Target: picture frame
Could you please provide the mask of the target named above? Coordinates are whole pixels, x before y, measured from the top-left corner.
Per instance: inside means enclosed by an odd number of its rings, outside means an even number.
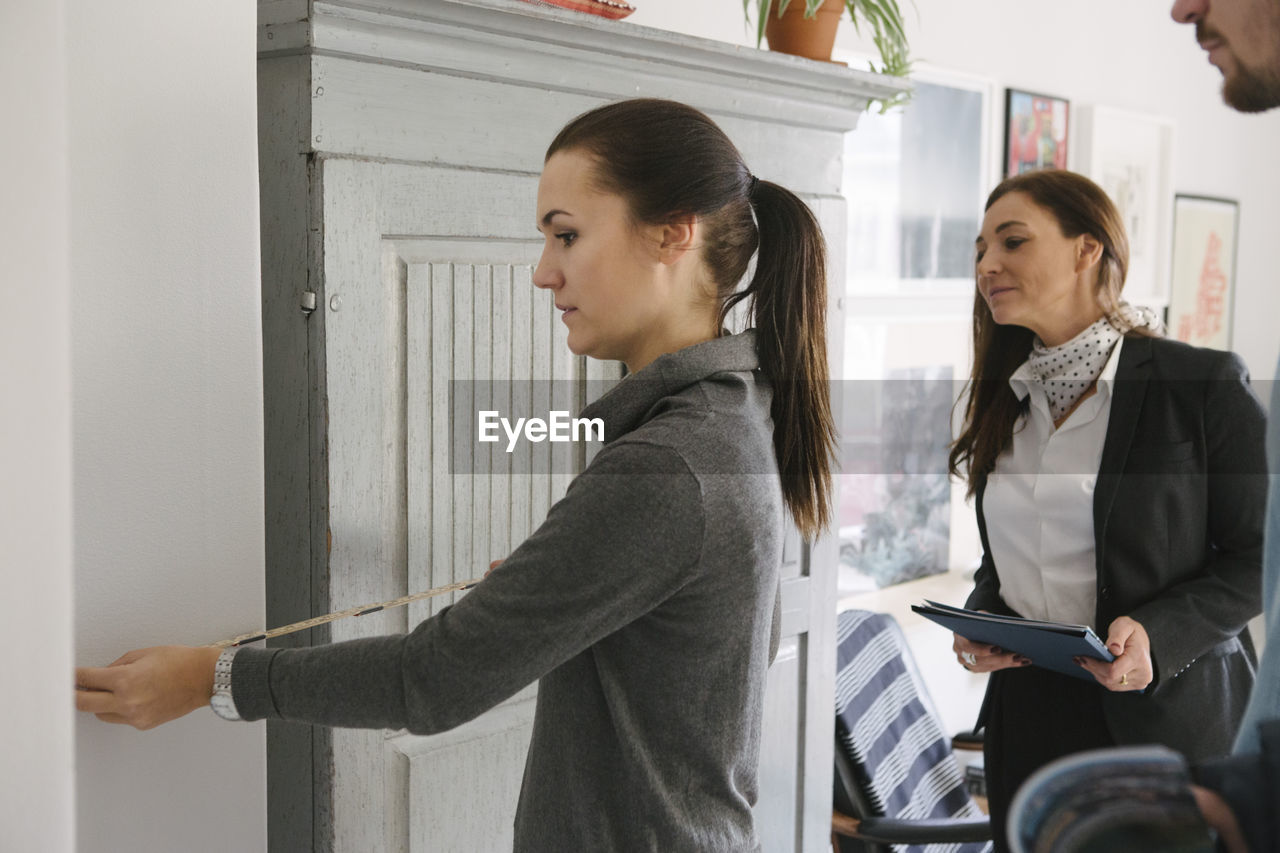
[[[1231,199],[1178,193],[1174,201],[1173,249],[1171,267],[1171,293],[1166,315],[1169,337],[1199,346],[1225,350],[1231,347],[1234,306],[1236,252],[1239,227],[1239,203]]]
[[[1043,168],[1067,168],[1071,111],[1070,102],[1066,99],[1007,87],[1005,104],[1003,178]]]
[[[1174,128],[1171,119],[1096,105],[1089,105],[1078,108],[1074,149],[1074,169],[1092,179],[1108,194],[1120,213],[1129,241],[1129,265],[1123,296],[1130,303],[1160,309],[1169,303],[1169,267],[1173,197],[1172,183]]]

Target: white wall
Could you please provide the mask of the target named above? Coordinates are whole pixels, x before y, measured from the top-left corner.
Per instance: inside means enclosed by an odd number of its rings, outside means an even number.
[[[1280,243],[1274,236],[1280,218],[1280,168],[1273,153],[1280,145],[1280,109],[1261,116],[1244,116],[1224,107],[1219,96],[1220,75],[1196,45],[1191,28],[1174,23],[1168,16],[1169,0],[1129,3],[1112,0],[1082,0],[1068,5],[1007,0],[960,2],[953,0],[900,0],[914,56],[936,67],[989,77],[1000,85],[1063,96],[1073,101],[1166,116],[1176,122],[1174,191],[1238,198],[1241,214],[1233,347],[1244,357],[1255,377],[1274,377],[1280,341],[1274,322],[1280,314]],[[754,37],[744,27],[740,0],[637,0],[638,11],[626,21],[754,46]],[[842,21],[836,47],[875,55],[869,41],[858,41],[849,20]]]
[[[74,843],[74,809],[71,594],[71,438],[67,192],[67,151],[64,4],[61,0],[6,0],[0,7],[0,104],[5,105],[6,132],[0,134],[0,162],[6,164],[3,200],[0,204],[0,458],[0,522],[5,610],[0,622],[0,646],[8,655],[4,665],[5,701],[0,702],[0,752],[0,849],[70,853]]]
[[[72,386],[76,661],[103,666],[131,648],[170,643],[201,644],[261,626],[263,618],[262,402],[256,162],[255,7],[251,0],[217,3],[134,0],[121,4],[67,0],[71,208]],[[264,725],[224,723],[206,709],[147,733],[81,716],[76,725],[76,812],[80,852],[261,851],[266,845]]]

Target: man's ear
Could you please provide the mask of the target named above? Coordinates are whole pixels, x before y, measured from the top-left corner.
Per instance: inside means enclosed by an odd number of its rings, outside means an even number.
[[[1088,234],[1083,234],[1077,240],[1077,260],[1075,270],[1078,274],[1100,263],[1103,252],[1103,246],[1096,238]]]
[[[666,265],[677,262],[688,252],[696,247],[700,229],[700,223],[697,216],[691,214],[669,221],[660,227],[659,260]]]

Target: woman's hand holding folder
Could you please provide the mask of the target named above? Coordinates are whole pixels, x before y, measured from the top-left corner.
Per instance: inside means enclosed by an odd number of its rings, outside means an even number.
[[[1150,650],[1150,640],[1144,627],[1137,621],[1127,616],[1120,616],[1111,623],[1106,644],[1108,649],[1117,657],[1109,663],[1094,658],[1076,657],[1077,664],[1091,673],[1097,682],[1108,690],[1119,692],[1144,690],[1154,679],[1154,668]]]
[[[1154,667],[1151,656],[1149,638],[1144,627],[1134,619],[1123,615],[1112,621],[1106,643],[1107,650],[1116,657],[1110,662],[1091,657],[1078,656],[1073,659],[1075,663],[1090,674],[1098,684],[1113,692],[1142,691],[1154,680]],[[1030,665],[1035,662],[1025,656],[1004,650],[997,646],[972,641],[953,631],[953,649],[960,664],[973,673],[984,673]]]
[[[999,647],[971,641],[961,635],[953,633],[953,648],[961,665],[972,672],[979,673],[989,673],[997,670],[1030,665],[1033,661],[1021,655],[1005,651]]]

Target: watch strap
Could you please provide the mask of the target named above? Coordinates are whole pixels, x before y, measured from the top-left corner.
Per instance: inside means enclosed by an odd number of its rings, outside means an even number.
[[[239,647],[223,649],[216,662],[214,675],[213,692],[210,702],[210,706],[217,715],[223,719],[234,721],[238,721],[242,719],[237,711],[232,693],[231,684],[232,667],[235,654],[239,651]]]

